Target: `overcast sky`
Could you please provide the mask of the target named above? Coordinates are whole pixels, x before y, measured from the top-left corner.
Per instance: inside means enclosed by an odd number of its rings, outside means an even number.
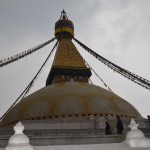
[[[68,18],[73,21],[75,29],[75,37],[96,52],[116,64],[124,68],[149,80],[150,80],[150,35],[150,0],[73,0],[29,0],[0,0],[0,59],[3,59],[29,49],[54,37],[54,27],[55,23],[59,18],[61,12],[64,8],[67,13]],[[55,42],[54,42],[44,48],[18,61],[1,68],[0,69],[0,116],[6,111],[17,98],[29,83],[35,75],[51,50]],[[103,64],[90,55],[75,43],[78,49],[85,59],[115,93],[129,102],[145,117],[150,113],[150,91],[145,89],[112,71]],[[49,61],[43,70],[30,92],[31,93],[45,86],[45,82],[50,69],[53,58],[51,57]],[[99,79],[93,74],[92,79],[95,85],[103,86]]]

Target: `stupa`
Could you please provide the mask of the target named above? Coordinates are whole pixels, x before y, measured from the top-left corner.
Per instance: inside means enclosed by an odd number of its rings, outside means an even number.
[[[73,22],[69,20],[67,16],[65,11],[62,11],[60,19],[56,22],[55,27],[55,36],[59,43],[57,49],[53,63],[46,81],[46,86],[43,88],[26,97],[14,106],[5,116],[0,122],[1,130],[1,136],[5,135],[4,141],[0,141],[1,146],[7,145],[7,141],[10,136],[13,132],[11,130],[14,125],[20,120],[24,125],[26,134],[30,137],[31,145],[49,145],[82,144],[107,143],[119,142],[123,139],[121,136],[116,134],[116,115],[120,116],[124,124],[125,130],[128,130],[128,125],[132,118],[142,120],[142,117],[135,107],[125,100],[119,96],[105,89],[95,85],[89,83],[90,76],[92,75],[90,68],[88,68],[84,60],[80,54],[71,39],[74,37],[74,27]],[[106,137],[104,130],[105,126],[105,120],[111,124],[112,131],[112,135]]]

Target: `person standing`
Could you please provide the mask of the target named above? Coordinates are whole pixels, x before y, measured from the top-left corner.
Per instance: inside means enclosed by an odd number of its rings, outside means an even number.
[[[148,114],[147,119],[148,117],[149,127],[150,125],[150,116]]]
[[[122,134],[124,129],[123,126],[123,124],[120,118],[121,117],[117,115],[116,117],[117,119],[117,126],[116,124],[117,132],[118,134]]]
[[[109,123],[107,122],[105,122],[106,125],[105,130],[105,134],[111,134],[110,127]]]

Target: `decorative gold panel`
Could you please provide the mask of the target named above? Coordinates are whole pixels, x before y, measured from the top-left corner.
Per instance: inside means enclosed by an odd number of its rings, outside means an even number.
[[[53,64],[53,66],[60,67],[66,67],[73,68],[71,67],[78,68],[87,68],[84,61],[82,57],[78,52],[75,46],[70,39],[62,39],[59,43],[55,57]]]

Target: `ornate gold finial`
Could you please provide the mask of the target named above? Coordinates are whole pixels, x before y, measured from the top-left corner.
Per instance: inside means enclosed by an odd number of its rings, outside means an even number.
[[[61,13],[60,19],[56,22],[55,27],[55,37],[60,40],[60,39],[65,38],[70,38],[74,37],[74,26],[72,22],[72,21],[69,20],[66,14],[65,10],[64,9]]]
[[[69,20],[68,19],[68,18],[64,9],[63,10],[61,13],[60,20],[65,19]]]

